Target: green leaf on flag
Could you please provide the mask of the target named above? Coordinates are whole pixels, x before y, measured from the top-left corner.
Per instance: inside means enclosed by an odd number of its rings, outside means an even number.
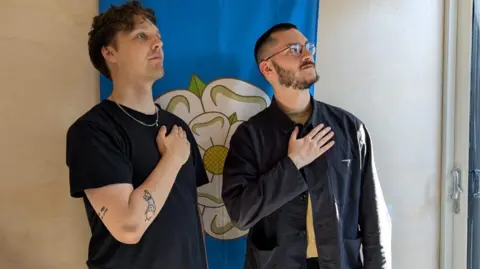
[[[206,84],[202,81],[195,75],[194,76],[193,74],[188,87],[188,90],[192,92],[200,98],[201,98],[202,95],[206,87]]]
[[[228,117],[228,118],[230,125],[231,125],[237,121],[238,121],[237,115],[235,111],[233,114]]]

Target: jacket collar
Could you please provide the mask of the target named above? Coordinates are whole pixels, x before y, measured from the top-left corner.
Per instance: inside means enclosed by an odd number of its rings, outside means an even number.
[[[277,128],[280,128],[284,133],[288,133],[292,132],[294,128],[297,124],[293,121],[290,118],[281,108],[275,98],[274,96],[268,109],[268,114],[270,122]],[[310,102],[312,106],[312,112],[311,116],[304,126],[308,128],[317,126],[320,122],[319,115],[319,111],[320,107],[319,103],[314,100],[313,96],[310,95]]]

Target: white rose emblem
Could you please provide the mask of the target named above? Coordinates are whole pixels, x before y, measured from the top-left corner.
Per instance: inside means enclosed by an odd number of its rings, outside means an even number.
[[[248,232],[239,230],[233,227],[221,197],[223,167],[232,135],[240,124],[267,107],[270,103],[270,98],[263,90],[246,82],[231,78],[224,78],[212,81],[206,86],[198,77],[193,76],[188,89],[181,89],[170,91],[159,97],[156,101],[161,107],[183,119],[189,126],[198,144],[210,183],[198,188],[199,196],[198,202],[206,233],[212,237],[223,240],[235,239],[243,236]]]

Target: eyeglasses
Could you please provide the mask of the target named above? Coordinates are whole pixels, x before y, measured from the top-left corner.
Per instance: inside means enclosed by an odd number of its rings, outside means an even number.
[[[287,50],[289,50],[290,54],[295,57],[302,55],[304,47],[305,48],[306,48],[312,56],[315,54],[316,50],[315,44],[311,43],[307,42],[307,43],[303,45],[298,43],[291,44],[270,56],[263,59],[262,61],[265,61]]]

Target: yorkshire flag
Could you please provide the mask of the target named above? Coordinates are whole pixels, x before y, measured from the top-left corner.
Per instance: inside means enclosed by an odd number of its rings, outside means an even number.
[[[207,253],[210,269],[243,269],[245,253],[246,231],[237,230],[231,223],[221,198],[221,191],[223,164],[228,150],[230,138],[240,124],[269,105],[273,93],[271,88],[260,74],[254,59],[254,46],[257,39],[262,33],[275,24],[283,22],[294,23],[299,29],[312,43],[316,44],[319,0],[141,0],[142,5],[153,9],[156,13],[158,26],[161,32],[164,43],[165,61],[165,76],[154,85],[153,93],[156,100],[162,107],[181,117],[190,127],[195,136],[203,157],[205,168],[210,178],[210,183],[200,188],[198,204],[203,219],[206,236]],[[100,77],[101,100],[111,93],[111,82],[104,77]],[[118,0],[99,0],[99,11],[104,11],[111,5],[118,5],[127,2]]]

